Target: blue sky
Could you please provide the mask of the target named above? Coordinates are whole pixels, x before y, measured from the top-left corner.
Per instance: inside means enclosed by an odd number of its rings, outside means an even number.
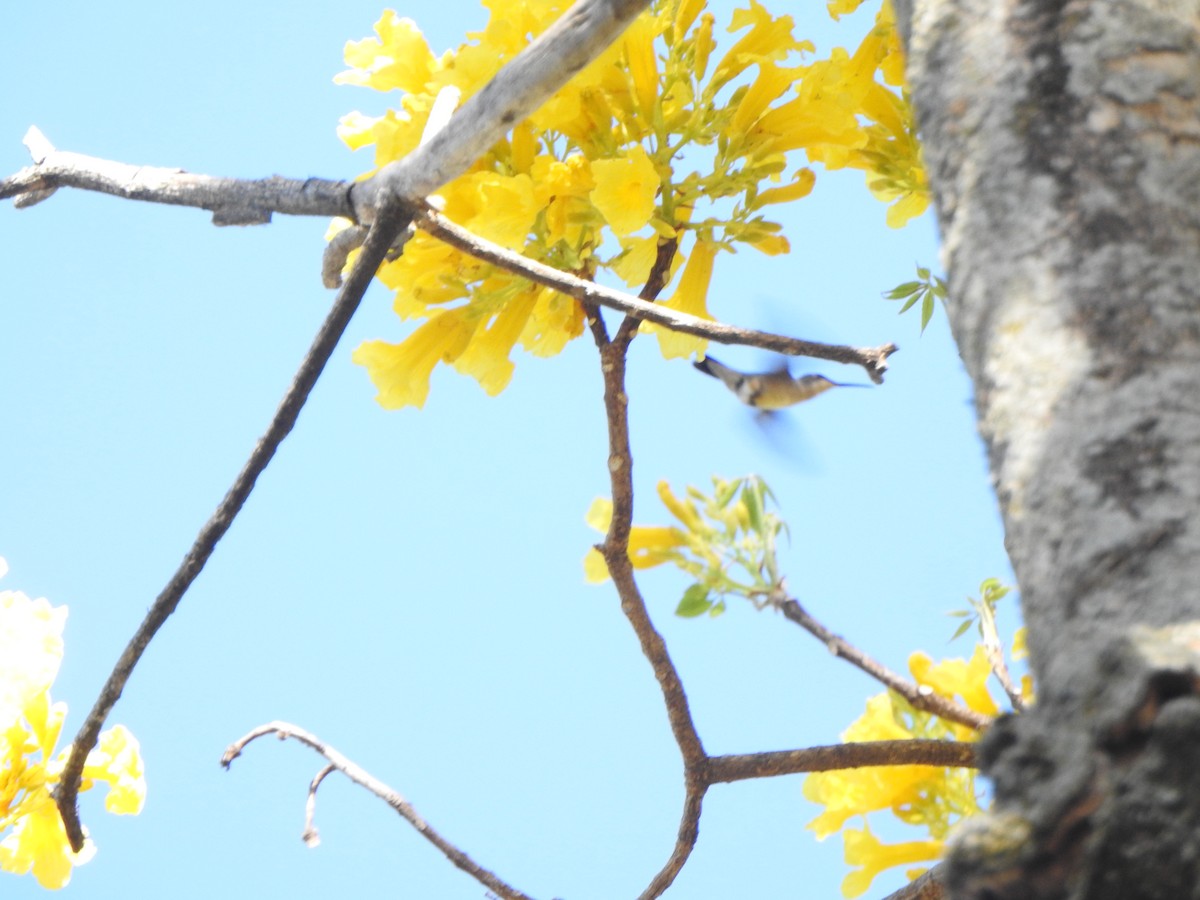
[[[276,717],[310,729],[404,794],[439,831],[528,894],[576,899],[636,896],[670,852],[678,822],[682,772],[653,677],[609,587],[584,585],[580,560],[595,536],[582,522],[592,498],[607,493],[605,430],[595,350],[583,339],[552,361],[519,355],[512,385],[494,400],[454,372],[437,372],[426,409],[384,412],[350,353],[363,339],[403,337],[386,291],[375,285],[280,453],[207,568],[146,655],[113,715],[142,740],[151,792],[140,818],[109,817],[86,795],[82,811],[100,851],[66,889],[77,898],[399,896],[472,899],[484,894],[377,800],[335,776],[318,797],[319,849],[301,843],[305,788],[322,762],[299,746],[262,741],[225,773],[217,761],[231,739]],[[65,659],[54,697],[69,702],[72,735],[116,657],[261,434],[333,297],[318,282],[325,221],[278,218],[268,228],[214,229],[205,214],[65,191],[32,210],[0,209],[0,347],[7,369],[0,404],[8,438],[0,444],[0,551],[12,568],[2,586],[69,606]],[[945,616],[987,577],[1011,578],[963,371],[940,310],[926,332],[879,295],[938,258],[932,216],[895,233],[856,173],[830,173],[786,218],[790,257],[722,256],[709,298],[713,312],[731,322],[833,342],[901,345],[884,387],[831,393],[790,413],[782,429],[766,435],[720,385],[640,339],[632,351],[629,389],[639,523],[666,521],[652,487],[663,477],[678,487],[757,471],[773,486],[793,536],[782,557],[792,592],[829,626],[902,671],[910,651],[967,656]],[[187,11],[142,2],[89,3],[17,4],[0,39],[7,94],[0,108],[0,166],[6,174],[28,164],[20,137],[34,123],[59,147],[111,159],[234,176],[353,177],[371,162],[344,149],[333,132],[340,114],[382,112],[387,97],[334,83],[344,41],[367,36],[383,7],[362,1],[248,5],[216,0]],[[675,619],[682,576],[654,570],[642,586],[683,678],[701,735],[711,753],[781,749],[832,742],[878,688],[777,615],[736,606],[718,621]],[[844,871],[839,840],[817,844],[803,826],[816,814],[794,777],[714,788],[707,798],[698,849],[668,898],[836,896]],[[472,1],[410,9],[437,51],[457,44],[486,14]],[[834,29],[817,2],[796,20],[821,48],[856,41],[862,22]],[[42,895],[33,880],[0,875],[6,899]],[[796,369],[857,382],[861,372],[802,359]],[[770,365],[760,353],[713,350],[729,364]]]

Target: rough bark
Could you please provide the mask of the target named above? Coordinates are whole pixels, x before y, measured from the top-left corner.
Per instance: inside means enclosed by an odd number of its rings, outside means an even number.
[[[947,877],[954,897],[1200,898],[1200,633],[1185,625],[1200,618],[1200,165],[1200,4],[1165,0],[899,0],[896,13],[909,47],[909,70],[943,237],[952,329],[975,388],[978,415],[1022,596],[1039,696],[1035,710],[995,727],[981,751],[998,796],[994,811],[957,839]]]

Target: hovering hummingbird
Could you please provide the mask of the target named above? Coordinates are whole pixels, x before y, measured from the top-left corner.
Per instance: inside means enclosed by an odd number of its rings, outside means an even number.
[[[830,389],[837,387],[871,387],[865,384],[843,383],[835,382],[821,375],[813,374],[793,378],[786,367],[764,373],[744,373],[731,368],[710,357],[694,362],[695,368],[722,381],[743,403],[764,411],[774,411],[808,400]]]

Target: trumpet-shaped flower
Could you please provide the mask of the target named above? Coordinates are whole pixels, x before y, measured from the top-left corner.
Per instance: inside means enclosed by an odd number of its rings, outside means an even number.
[[[673,527],[633,526],[630,532],[628,552],[630,561],[634,568],[650,568],[678,558],[678,549],[686,544],[686,538],[680,530]],[[605,498],[595,498],[585,517],[586,524],[603,534],[608,532],[612,516],[612,501]],[[584,557],[585,578],[590,583],[602,582],[610,577],[607,565],[599,551],[593,546]]]
[[[825,808],[808,826],[821,839],[843,828],[849,818],[886,810],[905,823],[926,829],[929,839],[890,845],[881,844],[864,825],[863,831],[844,830],[846,861],[861,868],[849,874],[843,884],[845,897],[855,897],[866,891],[875,875],[886,868],[938,859],[952,824],[979,811],[972,770],[911,766],[891,766],[816,773],[805,778],[803,796]],[[975,740],[977,732],[914,709],[890,692],[868,699],[866,712],[843,733],[844,741],[889,740],[918,738]],[[919,684],[946,698],[962,697],[975,710],[993,716],[997,710],[985,686],[991,671],[982,645],[969,661],[949,660],[935,663],[924,653],[913,653],[909,666]]]
[[[467,316],[468,306],[437,313],[421,326],[403,343],[395,345],[380,341],[365,342],[352,353],[353,362],[365,366],[378,390],[378,402],[386,408],[400,408],[408,405],[422,407],[428,395],[430,378],[434,366],[441,362],[454,362],[464,352],[478,324]]]
[[[842,892],[846,898],[854,898],[866,892],[874,878],[881,872],[889,868],[916,863],[933,862],[940,858],[944,842],[932,840],[906,842],[895,844],[884,844],[873,835],[868,827],[864,826],[861,830],[848,829],[844,835],[844,856],[847,863],[858,868],[848,874],[843,881]]]
[[[713,318],[708,314],[706,301],[718,245],[702,238],[697,241],[685,266],[678,285],[671,297],[661,305],[667,308],[709,320]],[[640,330],[657,334],[661,353],[667,359],[702,354],[707,346],[707,340],[668,329],[650,322],[642,322]]]
[[[615,234],[625,236],[637,231],[648,223],[655,208],[655,199],[660,186],[660,179],[654,165],[642,147],[636,146],[623,158],[594,161],[591,166],[597,186],[591,193],[591,201],[605,218]]]

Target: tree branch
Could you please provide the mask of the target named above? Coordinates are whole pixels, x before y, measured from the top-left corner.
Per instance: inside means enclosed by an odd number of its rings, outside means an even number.
[[[353,217],[349,182],[320,179],[290,179],[279,176],[249,180],[194,174],[178,169],[132,165],[56,149],[36,127],[30,127],[23,140],[34,160],[33,165],[0,182],[0,199],[14,198],[18,207],[28,207],[47,198],[57,187],[71,187],[146,202],[211,210],[215,225],[248,225],[269,223],[273,212],[292,215]]]
[[[313,781],[310,787],[305,833],[307,844],[309,834],[316,835],[311,823],[311,808],[316,789],[330,769],[335,769],[385,802],[446,856],[452,863],[491,891],[508,900],[531,900],[527,895],[506,883],[489,870],[485,869],[447,840],[421,817],[410,803],[400,794],[312,734],[286,722],[276,721],[259,726],[230,745],[222,755],[221,763],[227,770],[248,744],[263,736],[275,734],[282,740],[291,739],[301,742],[328,760],[329,764]]]
[[[626,353],[636,330],[621,328],[616,339],[609,339],[603,320],[593,315],[588,320],[600,354],[609,445],[608,466],[612,493],[613,509],[609,530],[600,549],[621,602],[621,609],[632,626],[663,693],[669,724],[683,758],[686,795],[679,830],[671,855],[640,896],[640,900],[657,898],[670,886],[695,847],[703,798],[709,784],[706,779],[708,758],[694,724],[682,682],[660,634],[656,631],[634,577],[628,553],[633,503],[632,463],[628,422],[628,397],[625,391]],[[649,301],[665,282],[662,270],[668,271],[675,246],[661,246],[654,272],[642,294]]]
[[[0,183],[0,199],[16,196],[18,205],[28,206],[45,199],[58,187],[73,187],[130,199],[211,210],[215,225],[266,224],[274,213],[356,218],[350,202],[351,182],[274,177],[252,181],[189,173],[180,169],[141,167],[54,149],[37,128],[31,128],[24,139],[37,163]],[[895,344],[864,348],[807,341],[708,320],[662,307],[630,294],[578,278],[476,236],[424,204],[413,222],[420,228],[462,252],[587,303],[604,306],[632,317],[720,343],[751,346],[787,355],[802,356],[861,366],[874,383],[882,383],[888,357],[898,349]],[[361,244],[365,231],[341,231],[328,249],[322,276],[327,286],[337,287],[344,258]]]
[[[972,768],[977,766],[975,745],[967,742],[931,740],[890,740],[846,743],[792,750],[709,757],[707,777],[708,783],[721,783],[802,773],[829,771],[874,766],[919,765],[941,767]]]
[[[382,212],[372,229],[358,260],[321,327],[267,429],[213,515],[203,527],[180,565],[155,601],[118,660],[74,740],[55,796],[68,836],[77,852],[83,845],[84,837],[76,806],[78,790],[86,756],[95,745],[104,722],[152,638],[177,607],[187,589],[196,578],[248,498],[256,482],[295,423],[302,408],[396,236],[411,221],[408,214],[399,209]]]
[[[668,327],[673,330],[722,343],[752,346],[788,355],[804,356],[862,366],[874,383],[882,383],[888,357],[898,349],[894,343],[875,348],[860,348],[811,342],[720,323],[662,307],[617,290],[575,277],[478,237],[430,208],[423,208],[414,218],[418,227],[463,252],[511,272],[584,301],[614,309],[635,319],[648,321]]]
[[[900,695],[916,708],[979,731],[985,730],[992,722],[990,718],[950,699],[943,697],[904,678],[832,632],[814,618],[792,597],[779,604],[784,616],[823,642],[831,653],[847,661]]]

